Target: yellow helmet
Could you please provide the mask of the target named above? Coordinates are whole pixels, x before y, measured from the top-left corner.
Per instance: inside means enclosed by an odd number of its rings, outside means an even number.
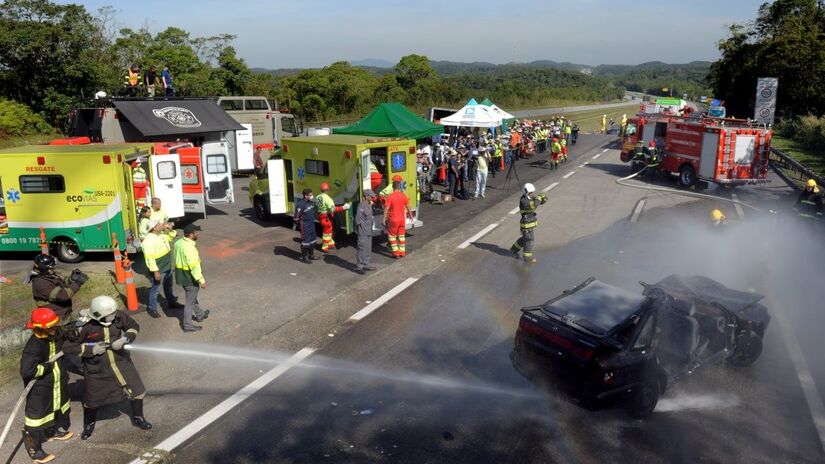
[[[806,184],[807,187],[810,188],[816,188],[817,186],[817,184],[815,180],[813,179],[809,179]]]
[[[725,216],[722,212],[722,211],[718,209],[714,209],[711,213],[712,220],[715,221],[721,221],[725,220]]]

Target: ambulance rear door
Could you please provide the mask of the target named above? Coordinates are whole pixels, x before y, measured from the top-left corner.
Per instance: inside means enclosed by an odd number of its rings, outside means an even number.
[[[289,196],[287,190],[287,178],[286,173],[285,160],[281,159],[272,159],[267,161],[268,184],[270,212],[272,214],[288,214],[288,202]]]
[[[255,168],[253,159],[254,159],[253,137],[252,124],[243,123],[244,130],[240,131],[235,131],[235,137],[236,139],[235,148],[237,159],[237,164],[234,168],[239,171],[251,171]]]
[[[160,199],[162,203],[162,208],[165,209],[170,218],[175,218],[184,216],[184,207],[182,183],[179,156],[176,154],[170,154],[159,156],[150,156],[150,180],[153,191],[152,196]]]
[[[205,167],[204,172],[204,185],[206,202],[210,204],[226,204],[234,202],[234,196],[227,142],[210,142],[203,144],[201,148],[202,154],[202,165]]]

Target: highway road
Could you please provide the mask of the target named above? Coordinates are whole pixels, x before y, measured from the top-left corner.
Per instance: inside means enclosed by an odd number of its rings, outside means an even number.
[[[396,262],[379,250],[380,271],[365,278],[351,272],[354,252],[349,246],[310,266],[295,261],[294,233],[279,223],[258,224],[243,200],[203,221],[206,274],[212,284],[203,294],[203,305],[214,309],[203,333],[181,335],[172,312],[158,321],[138,314],[142,330],[133,355],[149,388],[146,415],[156,426],[148,433],[132,428],[121,410],[112,407],[90,441],[47,445],[64,462],[286,463],[439,462],[719,462],[822,462],[824,367],[821,363],[824,289],[815,284],[825,253],[815,231],[796,224],[787,209],[795,194],[775,176],[768,186],[710,190],[711,200],[618,185],[615,180],[628,174],[608,136],[587,135],[572,150],[571,160],[555,172],[522,160],[518,174],[549,194],[550,201],[540,209],[536,265],[519,263],[506,251],[518,235],[517,188],[506,191],[499,176],[485,201],[466,201],[423,209],[425,227],[412,232],[410,257]],[[750,368],[709,367],[667,391],[651,419],[633,421],[620,409],[587,410],[542,375],[528,372],[511,353],[521,307],[542,302],[591,276],[636,292],[639,280],[654,282],[672,273],[707,275],[735,288],[763,293],[773,316],[761,359]],[[722,232],[708,227],[710,209],[723,207],[731,222]],[[0,410],[12,402],[15,389],[7,386],[0,397]],[[763,211],[724,202],[733,196]],[[74,403],[75,430],[80,430],[80,404]],[[14,462],[28,462],[19,452]]]

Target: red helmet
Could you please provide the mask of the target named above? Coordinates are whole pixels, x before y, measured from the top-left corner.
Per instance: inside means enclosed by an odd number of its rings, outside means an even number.
[[[650,141],[648,145],[651,149],[652,148],[656,147],[656,142],[654,141]]]
[[[392,181],[397,182],[403,182],[403,180],[402,176],[398,175],[394,175],[396,176],[393,176]]]
[[[47,329],[56,326],[60,320],[59,316],[51,309],[40,307],[42,308],[37,308],[32,311],[30,320],[26,325],[26,329]]]
[[[326,182],[322,182],[320,185],[320,190],[323,192],[328,191],[330,188],[329,184]]]

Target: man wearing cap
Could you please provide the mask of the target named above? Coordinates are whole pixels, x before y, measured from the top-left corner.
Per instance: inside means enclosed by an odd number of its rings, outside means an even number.
[[[409,198],[401,191],[402,181],[400,176],[393,177],[393,192],[386,197],[385,204],[383,222],[387,231],[388,237],[388,243],[390,250],[397,259],[406,256],[406,244],[405,231],[406,217],[410,215],[409,204]]]
[[[372,237],[374,221],[372,208],[375,197],[374,191],[367,189],[363,193],[363,199],[358,205],[355,216],[355,222],[357,237],[357,255],[356,272],[363,274],[367,271],[371,271],[376,269],[371,263]]]
[[[172,260],[171,248],[169,236],[164,231],[164,224],[151,218],[148,224],[150,231],[144,239],[141,245],[143,254],[151,285],[147,310],[148,314],[155,319],[160,317],[157,311],[158,301],[161,285],[164,290],[164,294],[169,308],[181,308],[185,306],[178,303],[173,291]]]
[[[209,310],[201,310],[198,304],[198,297],[199,289],[206,288],[206,281],[202,274],[200,257],[196,245],[201,228],[193,223],[185,226],[183,231],[184,237],[177,241],[174,247],[175,281],[183,287],[186,295],[183,316],[182,327],[184,332],[193,332],[201,330],[202,326],[196,325],[191,321],[201,322],[209,316]]]

